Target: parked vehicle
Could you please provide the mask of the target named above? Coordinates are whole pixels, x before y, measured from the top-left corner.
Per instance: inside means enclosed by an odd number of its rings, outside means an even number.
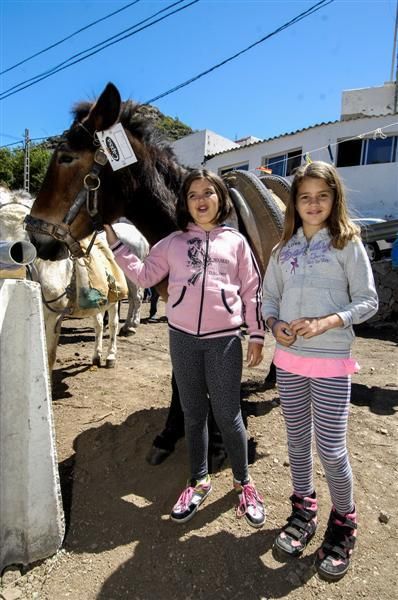
[[[376,261],[384,257],[389,257],[391,253],[392,244],[395,238],[390,238],[369,242],[364,242],[365,247],[369,258],[371,262]],[[377,218],[369,218],[353,218],[352,220],[360,226],[362,230],[363,230],[377,223],[384,223],[387,221],[385,219]]]

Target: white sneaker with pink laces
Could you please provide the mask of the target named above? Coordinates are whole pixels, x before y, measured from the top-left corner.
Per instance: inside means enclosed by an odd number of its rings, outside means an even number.
[[[266,515],[263,498],[257,491],[253,483],[251,482],[244,484],[234,480],[234,489],[238,492],[239,498],[239,503],[236,509],[236,514],[238,518],[245,517],[249,525],[255,528],[259,528],[263,526],[265,522]]]
[[[192,518],[201,504],[210,493],[212,489],[210,477],[208,474],[205,478],[198,481],[194,480],[189,481],[187,486],[180,495],[177,502],[174,506],[170,515],[171,519],[177,522],[184,523]]]

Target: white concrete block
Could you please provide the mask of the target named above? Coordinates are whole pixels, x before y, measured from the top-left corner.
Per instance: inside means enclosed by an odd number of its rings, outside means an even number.
[[[6,279],[0,281],[0,572],[8,565],[18,563],[27,564],[54,554],[61,546],[64,535],[64,518],[60,491],[51,402],[51,390],[48,369],[40,285],[34,282],[22,280]]]

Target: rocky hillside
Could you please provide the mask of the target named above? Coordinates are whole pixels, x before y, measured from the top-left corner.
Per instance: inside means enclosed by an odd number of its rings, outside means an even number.
[[[153,122],[154,125],[167,140],[171,142],[193,133],[193,129],[178,119],[178,117],[174,118],[163,114],[160,110],[153,106],[149,105],[142,105],[140,108],[140,113],[144,114],[148,120]],[[54,149],[60,140],[60,136],[54,136],[49,138],[40,144],[43,147],[47,149]]]
[[[165,115],[155,107],[148,105],[143,105],[140,110],[145,114],[146,112],[148,120],[152,120],[156,128],[170,141],[174,141],[192,133],[193,131],[190,127],[179,120],[178,117],[175,118]]]

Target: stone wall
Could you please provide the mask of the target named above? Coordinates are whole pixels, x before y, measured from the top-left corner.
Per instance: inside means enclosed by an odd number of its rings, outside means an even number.
[[[379,297],[379,312],[368,322],[371,323],[389,321],[398,321],[398,269],[392,267],[392,261],[387,259],[372,263],[372,266],[377,290]]]

